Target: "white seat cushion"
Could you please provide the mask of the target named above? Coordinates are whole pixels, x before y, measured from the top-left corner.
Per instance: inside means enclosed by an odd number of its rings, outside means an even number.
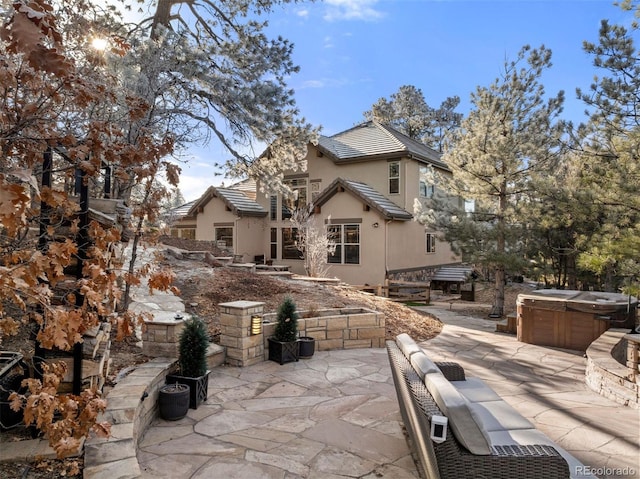
[[[437,373],[441,373],[441,372],[437,365],[432,361],[428,357],[423,351],[418,351],[420,352],[413,353],[410,358],[410,362],[415,371],[419,374],[420,379],[424,381],[425,374]]]
[[[396,337],[396,343],[399,348],[403,353],[407,359],[410,359],[411,355],[417,352],[422,352],[422,350],[414,340],[406,333],[402,333]]]
[[[471,414],[481,430],[485,433],[494,431],[507,430],[530,429],[535,427],[512,407],[503,400],[490,401],[470,403],[470,407]]]
[[[469,408],[470,403],[466,400],[444,376],[440,374],[425,374],[425,384],[429,392],[433,397],[439,408],[448,419],[448,423],[455,436],[460,443],[473,454],[484,455],[489,455],[491,451],[490,447],[483,433],[474,419]]]
[[[468,377],[463,381],[455,381],[451,383],[468,401],[472,402],[495,401],[503,399],[499,396],[479,378]]]

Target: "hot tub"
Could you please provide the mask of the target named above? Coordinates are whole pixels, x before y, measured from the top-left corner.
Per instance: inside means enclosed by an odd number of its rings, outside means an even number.
[[[609,328],[630,328],[634,326],[638,302],[637,298],[615,293],[567,290],[544,289],[525,294],[519,294],[517,298],[517,339],[526,343],[585,351],[590,344]]]

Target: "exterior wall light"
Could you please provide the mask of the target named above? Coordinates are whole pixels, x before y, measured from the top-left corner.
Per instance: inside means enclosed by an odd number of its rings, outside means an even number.
[[[257,335],[262,333],[262,317],[258,315],[253,315],[251,318],[251,327],[250,329],[251,335]]]

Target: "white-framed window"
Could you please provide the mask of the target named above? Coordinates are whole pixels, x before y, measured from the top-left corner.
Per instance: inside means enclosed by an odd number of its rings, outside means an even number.
[[[466,199],[468,200],[464,200],[464,209],[466,213],[471,213],[475,212],[475,200],[471,199]]]
[[[321,182],[316,180],[316,181],[310,181],[311,199],[314,200],[318,196],[321,190]]]
[[[233,243],[233,224],[220,224],[218,225],[214,224],[214,236],[218,247],[225,250],[232,251],[234,246]]]
[[[436,181],[434,172],[433,167],[429,165],[430,166],[419,166],[419,193],[420,197],[427,198],[433,198],[435,191],[435,183]]]
[[[292,217],[292,214],[295,209],[304,207],[308,204],[307,197],[307,182],[306,178],[302,178],[298,179],[291,179],[284,182],[292,191],[291,195],[282,198],[282,220],[288,219]]]
[[[328,255],[328,263],[335,264],[360,264],[360,224],[331,224],[327,226],[327,233],[330,239],[336,245],[334,253]]]
[[[179,236],[184,239],[190,239],[195,240],[195,236],[196,232],[195,228],[186,228],[179,230],[180,234]]]
[[[428,254],[435,253],[436,251],[436,235],[433,233],[427,233],[425,234],[426,244],[426,253]]]
[[[389,194],[400,194],[400,161],[393,161],[388,163],[389,183]]]
[[[282,240],[282,246],[281,259],[302,259],[302,255],[300,251],[297,246],[298,234],[297,228],[281,228]]]

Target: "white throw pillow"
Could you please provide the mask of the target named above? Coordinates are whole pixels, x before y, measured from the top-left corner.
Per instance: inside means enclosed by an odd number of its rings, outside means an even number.
[[[424,380],[426,374],[437,373],[441,373],[441,371],[435,363],[429,359],[427,355],[423,351],[419,351],[411,355],[410,360],[411,364],[414,369],[418,374],[421,380],[425,381]]]
[[[458,441],[473,454],[482,455],[487,455],[491,454],[491,449],[483,433],[474,419],[469,408],[469,403],[443,375],[439,374],[426,374],[424,381],[426,386],[439,408],[448,418],[449,425]]]
[[[421,352],[422,350],[414,340],[406,333],[402,333],[396,337],[396,343],[407,359],[410,359],[411,355],[417,352]]]

